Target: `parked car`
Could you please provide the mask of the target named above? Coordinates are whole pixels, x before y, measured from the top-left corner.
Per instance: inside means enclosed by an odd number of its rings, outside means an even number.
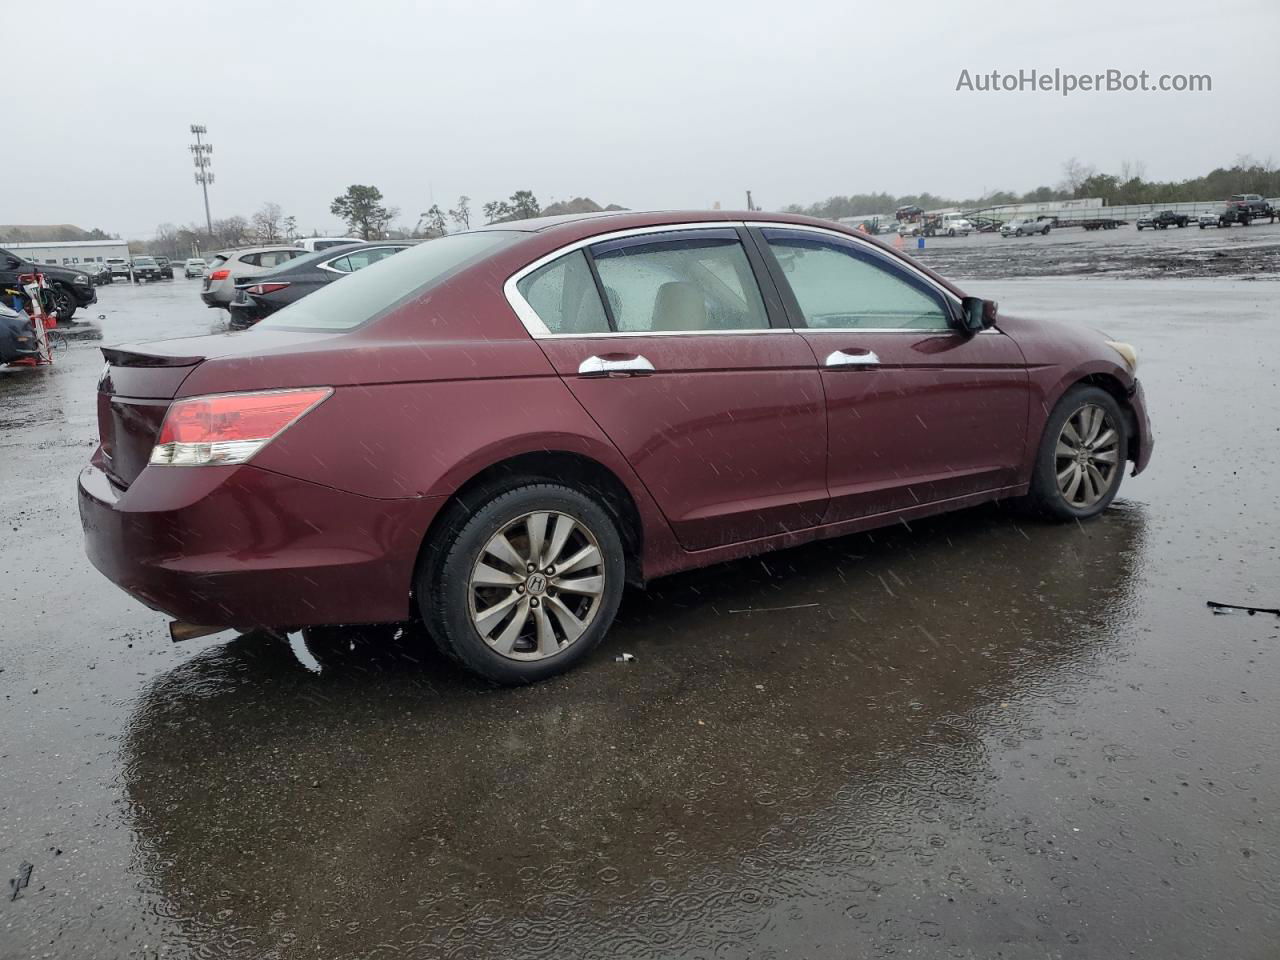
[[[1141,232],[1144,229],[1155,229],[1155,221],[1154,214],[1144,214],[1136,218],[1135,223],[1136,229]]]
[[[900,222],[897,228],[897,235],[901,237],[912,237],[921,235],[923,231],[923,225],[919,220],[915,221]]]
[[[174,274],[172,264],[169,258],[162,256],[157,256],[155,259],[160,269],[160,277],[164,279],[174,280]]]
[[[305,250],[297,247],[277,245],[231,250],[218,253],[211,259],[204,280],[201,296],[207,306],[227,308],[236,296],[235,284],[239,280],[266,272],[305,254]]]
[[[944,215],[935,232],[943,234],[949,237],[960,236],[967,237],[975,228],[971,221],[962,216]]]
[[[0,287],[17,287],[19,276],[39,271],[45,275],[50,285],[54,311],[59,321],[65,323],[71,322],[77,309],[97,302],[97,292],[88,274],[78,267],[67,267],[50,264],[39,264],[8,250],[0,249]]]
[[[435,642],[469,668],[499,683],[523,683],[550,676],[582,660],[609,630],[624,587],[687,569],[1004,498],[1023,497],[1049,516],[1073,523],[1096,516],[1113,501],[1128,460],[1136,473],[1147,467],[1153,443],[1133,349],[1081,325],[1009,317],[875,239],[821,220],[758,212],[746,223],[713,211],[530,219],[450,235],[391,256],[282,309],[245,332],[107,348],[99,399],[100,443],[78,481],[88,556],[100,571],[141,601],[178,619],[176,638],[226,628],[325,631],[328,624],[395,624],[420,614]]]
[[[307,252],[316,252],[339,246],[362,242],[361,238],[346,237],[342,238],[328,237],[310,237],[296,240],[296,246]]]
[[[1217,227],[1225,227],[1229,226],[1229,222],[1225,219],[1227,216],[1227,209],[1226,205],[1221,205],[1211,211],[1202,213],[1198,216],[1197,221],[1200,230],[1210,226]]]
[[[229,306],[231,329],[246,329],[265,317],[332,282],[406,249],[410,244],[385,241],[373,243],[358,243],[329,248],[297,258],[272,270],[238,282],[236,297]]]
[[[1189,215],[1184,214],[1180,214],[1172,210],[1165,210],[1150,218],[1150,222],[1155,228],[1166,229],[1171,226],[1175,226],[1179,228],[1186,227],[1190,221]]]
[[[131,265],[131,270],[134,284],[141,283],[144,279],[150,281],[158,281],[161,277],[161,267],[154,257],[146,256],[134,256]]]
[[[80,265],[87,276],[94,286],[112,283],[112,278],[110,267],[104,262],[92,261],[88,261]]]
[[[0,299],[0,366],[23,360],[36,360],[40,355],[31,318],[26,312],[20,312],[11,308],[8,304]]]
[[[130,278],[130,272],[129,261],[122,258],[109,258],[105,261],[110,270],[112,278],[122,277],[126,279]]]
[[[1014,236],[1019,237],[1038,234],[1048,236],[1051,226],[1050,221],[1028,218],[1019,218],[1004,223],[999,230],[1002,237]]]
[[[1234,220],[1246,225],[1254,219],[1268,218],[1270,222],[1274,222],[1276,213],[1267,199],[1258,194],[1237,194],[1232,196],[1226,204],[1234,215]]]
[[[207,267],[206,261],[201,258],[190,258],[185,261],[184,268],[184,277],[188,279],[202,277]]]

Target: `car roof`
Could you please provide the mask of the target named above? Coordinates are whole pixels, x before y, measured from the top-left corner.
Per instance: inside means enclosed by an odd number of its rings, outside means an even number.
[[[269,252],[280,251],[297,251],[301,248],[291,244],[274,244],[272,245],[228,248],[218,251],[214,256],[222,256],[228,258],[247,253]]]
[[[586,233],[605,232],[643,226],[708,222],[764,221],[819,226],[848,232],[847,225],[828,220],[794,214],[733,210],[635,210],[605,211],[534,218],[471,227],[471,231],[507,231],[531,233],[565,230],[576,227]],[[589,227],[597,227],[593,230],[583,230]]]

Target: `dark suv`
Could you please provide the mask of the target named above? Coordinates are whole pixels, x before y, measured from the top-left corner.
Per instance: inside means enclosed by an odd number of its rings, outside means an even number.
[[[160,278],[172,280],[174,277],[174,273],[172,263],[168,257],[158,256],[155,259],[160,269]]]
[[[154,281],[162,278],[162,268],[155,258],[144,256],[133,257],[132,270],[134,283],[139,283],[144,279]]]
[[[77,308],[89,306],[97,301],[97,293],[88,274],[78,268],[71,268],[50,264],[38,264],[8,250],[0,249],[0,287],[17,287],[19,275],[40,272],[45,275],[52,289],[55,313],[60,322],[70,323]]]

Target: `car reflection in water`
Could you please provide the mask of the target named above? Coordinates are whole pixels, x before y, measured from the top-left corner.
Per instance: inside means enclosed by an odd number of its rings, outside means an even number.
[[[1125,648],[1145,523],[1139,508],[1123,502],[1087,526],[1044,526],[994,506],[683,575],[628,597],[615,633],[582,670],[530,688],[493,689],[456,671],[409,640],[379,653],[357,650],[342,667],[311,674],[280,641],[250,635],[211,649],[153,682],[135,709],[126,744],[126,788],[142,869],[185,935],[214,955],[271,956],[289,944],[324,957],[354,955],[477,956],[759,955],[760,944],[829,922],[826,945],[877,942],[900,920],[908,937],[922,932],[905,915],[921,877],[980,892],[992,934],[1034,926],[1035,905],[1000,875],[1001,845],[1021,847],[1021,829],[985,807],[994,774],[992,751],[1037,736],[1028,717],[1039,704],[1068,702]]]

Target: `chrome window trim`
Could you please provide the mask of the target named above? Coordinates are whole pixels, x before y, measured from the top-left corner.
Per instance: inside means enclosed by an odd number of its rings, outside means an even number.
[[[813,233],[859,244],[872,253],[888,259],[884,251],[856,236],[831,229],[782,221],[704,221],[631,228],[599,234],[566,244],[541,257],[515,272],[504,282],[503,291],[508,302],[526,330],[535,339],[587,339],[670,336],[747,335],[811,333],[818,334],[907,334],[911,335],[957,333],[956,329],[898,328],[813,328],[777,327],[730,330],[671,331],[610,331],[586,333],[552,333],[519,291],[517,285],[523,278],[563,256],[598,243],[627,237],[702,229],[716,229],[744,227],[782,229]],[[913,273],[939,294],[955,309],[960,309],[960,299],[908,260],[899,265]],[[1001,335],[997,329],[989,327],[976,335]]]
[[[743,225],[741,221],[705,221],[632,228],[594,235],[565,245],[541,257],[512,274],[505,282],[503,288],[505,297],[527,331],[535,339],[597,339],[627,337],[755,335],[766,334],[795,334],[795,329],[778,327],[684,331],[610,331],[583,333],[552,333],[517,288],[520,280],[551,262],[576,251],[599,243],[628,237],[706,229],[735,229]]]

